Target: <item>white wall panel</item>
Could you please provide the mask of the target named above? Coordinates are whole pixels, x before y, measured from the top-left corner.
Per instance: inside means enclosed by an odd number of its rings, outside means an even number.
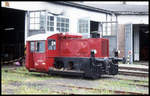
[[[149,24],[149,20],[148,15],[125,15],[121,16],[118,16],[118,23],[121,24],[130,24],[128,23],[135,24]]]

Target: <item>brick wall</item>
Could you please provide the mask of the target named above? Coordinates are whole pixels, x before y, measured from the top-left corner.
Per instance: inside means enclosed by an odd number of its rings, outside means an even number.
[[[125,46],[125,29],[124,31],[125,25],[123,24],[118,24],[118,47],[120,51],[119,58],[120,56],[120,58],[124,56]]]

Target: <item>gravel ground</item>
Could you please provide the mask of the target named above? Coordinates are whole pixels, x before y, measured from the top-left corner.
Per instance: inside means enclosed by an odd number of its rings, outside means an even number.
[[[98,88],[114,90],[126,91],[133,92],[138,92],[145,93],[149,94],[149,88],[136,86],[132,85],[129,85],[125,84],[121,81],[116,79],[117,78],[121,78],[139,80],[143,80],[147,81],[146,85],[148,85],[149,78],[143,77],[132,76],[120,75],[113,76],[103,75],[101,78],[94,80],[77,77],[63,76],[50,76],[50,78],[45,76],[46,77],[42,76],[41,77],[42,78],[47,78],[49,79],[38,80],[36,77],[38,77],[40,78],[40,76],[36,76],[35,78],[37,79],[34,79],[30,81],[30,79],[23,81],[24,82],[18,81],[10,81],[7,85],[4,83],[2,83],[2,92],[6,94],[17,94],[16,90],[19,91],[21,91],[22,86],[27,86],[27,89],[34,88],[38,90],[48,90],[48,91],[45,92],[52,91],[56,91],[71,92],[78,94],[82,93],[85,94],[89,92],[89,91],[84,89],[80,89],[68,87],[60,86],[60,84],[65,85],[70,85],[80,87],[94,88]],[[33,75],[32,78],[34,78],[34,75],[37,75],[35,74],[31,74]],[[17,75],[22,75],[20,74],[19,74]],[[23,78],[28,78],[26,77],[25,77]],[[35,94],[34,92],[33,94]],[[91,94],[93,94],[92,92]],[[51,78],[52,77],[54,78]]]
[[[65,78],[61,78],[46,80],[37,82],[35,83],[40,83],[44,85],[43,87],[46,87],[52,89],[50,90],[60,91],[61,88],[62,91],[67,90],[61,86],[57,86],[57,84],[70,85],[76,86],[79,87],[95,88],[103,88],[113,90],[118,90],[123,91],[125,90],[131,92],[139,92],[139,91],[143,93],[148,93],[148,90],[150,89],[141,87],[130,86],[131,87],[129,88],[128,88],[129,86],[126,87],[124,86],[120,86],[116,84],[115,83],[112,87],[110,83],[110,87],[109,85],[109,82],[115,81],[117,81],[112,78],[105,78],[107,77],[96,80],[92,80],[78,79]],[[107,82],[107,83],[104,82],[108,81]]]
[[[148,95],[148,90],[150,89],[142,87],[129,86],[131,87],[127,86],[128,87],[124,86],[119,86],[121,85],[113,84],[113,83],[115,77],[109,77],[109,75],[107,79],[107,77],[103,77],[100,79],[94,80],[90,80],[79,78],[72,78],[68,77],[67,79],[67,77],[63,78],[63,77],[56,78],[52,78],[48,80],[44,80],[35,82],[23,82],[25,83],[19,82],[12,82],[8,84],[11,86],[12,86],[10,90],[10,88],[7,88],[6,93],[11,94],[13,94],[14,93],[12,88],[14,85],[14,87],[18,87],[18,89],[21,85],[25,85],[30,88],[33,87],[31,88],[35,87],[38,90],[44,89],[48,89],[52,91],[64,91],[62,92],[68,91],[72,92],[73,89],[74,88],[61,86],[58,84],[69,85],[80,87],[95,88],[101,88],[113,90],[127,91],[134,92],[138,92],[147,93]],[[137,78],[139,77],[134,77],[134,79]],[[115,76],[118,77],[120,76]],[[111,83],[112,81],[112,84],[109,83]],[[78,90],[80,89],[75,89]],[[20,90],[19,88],[18,90]]]

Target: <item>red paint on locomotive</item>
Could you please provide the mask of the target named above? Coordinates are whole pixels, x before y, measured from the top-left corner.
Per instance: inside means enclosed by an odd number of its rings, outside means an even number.
[[[100,38],[94,38],[82,39],[82,36],[77,35],[73,35],[67,34],[58,33],[47,37],[44,38],[46,39],[42,39],[36,40],[38,38],[30,37],[29,41],[28,39],[26,45],[27,46],[26,51],[26,67],[29,71],[31,70],[35,70],[41,72],[48,72],[48,71],[50,67],[54,67],[54,58],[57,57],[90,57],[90,54],[91,50],[95,50],[96,52],[95,57],[102,58],[109,57],[109,43],[108,39]],[[37,52],[38,48],[40,48],[45,51],[39,52],[41,51]],[[53,46],[49,46],[51,45],[55,45]],[[44,47],[44,49],[41,48]],[[54,49],[49,49],[52,48]],[[48,45],[49,43],[50,45]],[[40,35],[39,36],[40,38]],[[49,47],[51,48],[48,48]]]

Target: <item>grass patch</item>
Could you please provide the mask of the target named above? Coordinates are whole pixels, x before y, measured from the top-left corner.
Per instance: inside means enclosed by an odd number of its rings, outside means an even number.
[[[98,88],[101,88],[113,90],[119,90],[133,92],[138,92],[147,93],[148,91],[148,90],[141,88],[140,88],[137,86],[136,86],[135,82],[122,80],[117,81],[119,80],[115,81],[117,80],[104,80],[100,81],[100,86],[99,84]],[[133,84],[134,85],[129,85],[129,84]],[[138,82],[137,84],[139,84]]]
[[[24,68],[26,67],[21,67],[19,68],[18,68],[14,70],[16,72],[9,71],[7,68],[3,69],[2,70],[2,81],[3,83],[9,81],[18,81],[23,82],[28,81],[32,82],[33,80],[33,82],[39,80],[37,81],[42,80],[46,80],[51,78],[55,78],[54,77],[48,76],[45,72],[44,76],[43,73],[29,72]],[[5,70],[8,70],[8,72],[5,72]]]
[[[108,90],[90,90],[89,92],[92,94],[113,94],[115,93]]]
[[[15,92],[18,94],[41,94],[48,93],[42,90],[39,90],[35,88],[26,86],[27,85],[24,85],[20,87],[18,91]]]
[[[23,94],[30,93],[28,94],[33,93],[43,93],[43,91],[37,90],[33,88],[27,88],[29,87],[22,85],[25,83],[31,82],[35,82],[39,81],[46,80],[53,78],[57,78],[56,77],[48,76],[47,74],[43,75],[43,73],[29,72],[28,71],[25,67],[19,67],[15,69],[3,68],[2,69],[1,74],[2,80],[1,78],[2,89],[4,94],[6,94],[8,93],[4,90],[6,89],[7,91],[9,84],[15,82],[22,83],[21,87],[22,91],[21,90],[16,92],[17,95],[17,93],[22,94]],[[18,87],[14,85],[14,86],[11,87]],[[49,92],[47,91],[46,91],[47,93]]]

